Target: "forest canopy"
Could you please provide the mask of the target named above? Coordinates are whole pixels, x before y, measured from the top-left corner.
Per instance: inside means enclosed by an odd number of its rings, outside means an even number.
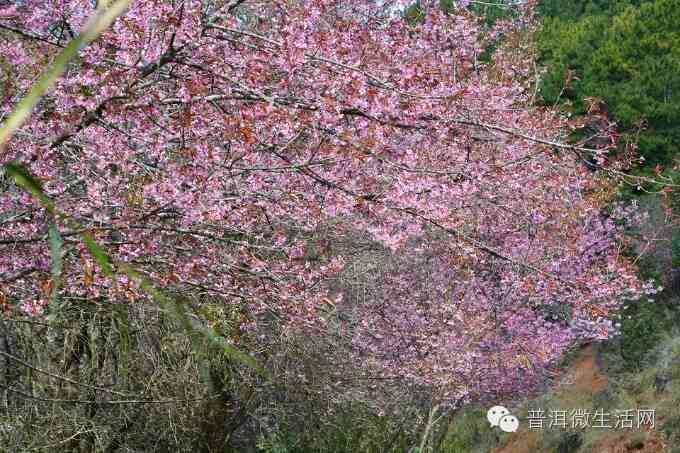
[[[601,101],[627,139],[638,144],[640,154],[650,163],[668,163],[680,146],[680,127],[677,120],[680,116],[680,31],[677,26],[680,19],[677,2],[670,0],[620,1],[578,1],[574,2],[542,1],[538,10],[546,16],[537,40],[539,51],[539,62],[548,68],[542,79],[541,93],[546,103],[568,103],[570,109],[577,113],[586,113],[594,98]]]

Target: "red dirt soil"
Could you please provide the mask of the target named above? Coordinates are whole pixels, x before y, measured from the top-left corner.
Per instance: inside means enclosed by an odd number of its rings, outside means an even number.
[[[601,390],[606,386],[608,381],[607,376],[601,373],[596,361],[596,353],[592,344],[583,348],[576,359],[566,372],[566,380],[556,388],[556,392],[577,392],[584,395],[593,395]],[[610,435],[605,435],[593,448],[593,453],[663,453],[667,447],[664,437],[659,431],[650,431],[645,434],[638,432],[614,432]],[[491,453],[549,453],[542,449],[541,432],[521,430],[509,435],[504,446],[494,449]]]

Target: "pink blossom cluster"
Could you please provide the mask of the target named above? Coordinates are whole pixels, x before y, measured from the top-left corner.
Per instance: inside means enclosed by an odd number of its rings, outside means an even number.
[[[421,1],[426,16],[411,24],[379,2],[327,0],[264,2],[133,0],[127,13],[79,56],[0,156],[0,163],[19,161],[38,177],[57,207],[94,236],[117,261],[133,264],[161,287],[241,306],[249,315],[243,326],[254,330],[266,319],[322,334],[330,303],[352,315],[345,328],[359,362],[370,371],[440,388],[447,399],[478,398],[533,388],[569,345],[580,339],[605,338],[613,332],[609,318],[624,296],[634,297],[641,289],[632,267],[619,253],[620,228],[602,216],[599,205],[588,197],[593,175],[581,166],[576,152],[559,142],[569,124],[558,112],[530,106],[526,83],[509,77],[517,60],[499,56],[496,66],[478,62],[485,44],[478,20],[462,7],[447,16],[432,0]],[[24,0],[0,11],[0,67],[9,71],[2,79],[0,115],[8,114],[39,73],[94,12],[91,0]],[[51,217],[26,194],[10,186],[0,194],[0,289],[27,313],[39,314],[51,280],[46,230]],[[376,299],[355,305],[330,299],[330,282],[352,258],[352,252],[322,241],[327,230],[344,231],[351,244],[353,231],[367,234],[395,257],[397,263],[377,279]],[[131,280],[105,278],[73,229],[58,223],[64,242],[60,297],[66,301],[92,297],[118,304],[136,303],[147,297]],[[545,313],[564,309],[569,315],[555,320]]]

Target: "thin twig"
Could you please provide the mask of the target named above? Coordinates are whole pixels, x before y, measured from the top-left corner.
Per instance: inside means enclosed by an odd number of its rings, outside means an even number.
[[[24,366],[25,367],[37,372],[51,377],[60,380],[76,385],[84,387],[102,391],[113,394],[129,398],[129,395],[102,387],[87,384],[79,382],[63,376],[58,375],[36,367],[18,357],[0,350],[0,355],[5,357]]]
[[[215,395],[203,398],[171,400],[102,400],[98,401],[88,400],[81,400],[59,399],[47,398],[34,396],[0,383],[0,388],[4,388],[6,390],[19,395],[25,398],[37,401],[56,403],[79,404],[104,405],[117,405],[140,404],[172,404],[205,401],[215,399],[219,397],[219,395]]]

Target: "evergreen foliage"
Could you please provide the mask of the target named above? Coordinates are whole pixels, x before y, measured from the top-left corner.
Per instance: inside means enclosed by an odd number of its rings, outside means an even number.
[[[677,121],[680,116],[680,13],[677,2],[670,0],[638,1],[633,0],[569,2],[549,0],[542,2],[539,11],[545,16],[543,28],[538,37],[538,46],[542,64],[548,68],[540,87],[544,101],[548,104],[562,102],[576,113],[586,113],[593,98],[600,98],[624,134],[624,140],[638,140],[639,152],[649,164],[668,163],[680,144],[680,127]]]

